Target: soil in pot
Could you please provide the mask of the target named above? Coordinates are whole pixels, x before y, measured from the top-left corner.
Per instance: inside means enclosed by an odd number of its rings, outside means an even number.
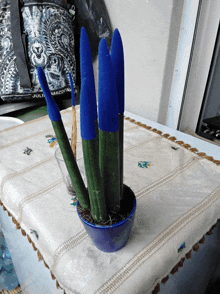
[[[124,184],[123,187],[123,192],[122,199],[120,202],[120,213],[116,213],[112,212],[108,214],[108,220],[100,222],[98,222],[94,221],[92,217],[91,210],[89,209],[83,209],[80,205],[79,203],[78,208],[78,210],[82,218],[91,223],[103,226],[110,226],[116,224],[121,221],[125,220],[130,214],[133,208],[135,196],[133,192],[129,187]]]

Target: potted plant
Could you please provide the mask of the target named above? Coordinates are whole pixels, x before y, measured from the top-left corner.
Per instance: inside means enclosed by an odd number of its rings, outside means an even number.
[[[46,99],[48,112],[50,118],[65,162],[72,182],[78,197],[77,206],[77,212],[88,234],[91,238],[98,249],[107,252],[114,252],[124,247],[128,240],[132,225],[134,220],[136,207],[136,199],[132,190],[127,186],[123,184],[123,162],[124,102],[124,62],[122,41],[117,28],[113,35],[111,50],[110,55],[105,38],[101,40],[99,46],[99,75],[98,98],[98,114],[97,110],[96,95],[91,51],[87,34],[84,28],[82,28],[80,39],[80,58],[81,80],[80,107],[80,123],[84,161],[88,187],[86,188],[83,181],[65,131],[58,107],[52,97],[42,68],[38,68],[38,77]]]

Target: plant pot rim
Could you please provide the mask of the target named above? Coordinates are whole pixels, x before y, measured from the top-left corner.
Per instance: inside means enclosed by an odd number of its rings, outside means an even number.
[[[108,229],[118,227],[122,225],[126,222],[129,221],[129,220],[135,212],[136,208],[136,198],[134,195],[133,207],[129,215],[126,219],[119,222],[115,224],[111,225],[103,225],[93,224],[85,220],[80,214],[78,210],[79,201],[77,199],[77,204],[76,206],[78,215],[81,220],[86,224],[91,227],[95,228],[104,229]]]

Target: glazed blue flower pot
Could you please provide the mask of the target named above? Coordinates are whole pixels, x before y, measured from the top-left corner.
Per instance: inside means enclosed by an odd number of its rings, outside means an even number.
[[[105,252],[114,252],[119,250],[123,248],[126,244],[128,240],[134,220],[135,216],[136,206],[136,199],[134,194],[132,190],[128,187],[124,185],[126,191],[123,196],[124,200],[121,202],[126,203],[126,197],[130,199],[131,211],[128,217],[124,220],[110,226],[102,226],[90,223],[83,218],[82,217],[79,212],[78,209],[79,202],[77,200],[77,211],[78,215],[82,222],[86,231],[93,242],[98,249]]]

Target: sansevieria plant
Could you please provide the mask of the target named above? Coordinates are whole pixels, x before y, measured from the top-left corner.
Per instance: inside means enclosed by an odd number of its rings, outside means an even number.
[[[95,223],[107,221],[111,213],[120,213],[120,205],[123,193],[123,131],[124,95],[124,61],[122,41],[118,29],[114,31],[110,53],[105,39],[101,39],[99,46],[98,61],[99,65],[98,84],[98,108],[97,103],[94,76],[91,50],[87,34],[84,28],[82,28],[80,38],[80,60],[81,82],[80,105],[80,123],[83,152],[88,189],[86,189],[79,170],[63,125],[59,110],[51,94],[42,68],[38,68],[38,77],[46,99],[49,116],[51,120],[65,162],[73,185],[77,194],[80,205],[82,209],[90,209],[92,217]]]

